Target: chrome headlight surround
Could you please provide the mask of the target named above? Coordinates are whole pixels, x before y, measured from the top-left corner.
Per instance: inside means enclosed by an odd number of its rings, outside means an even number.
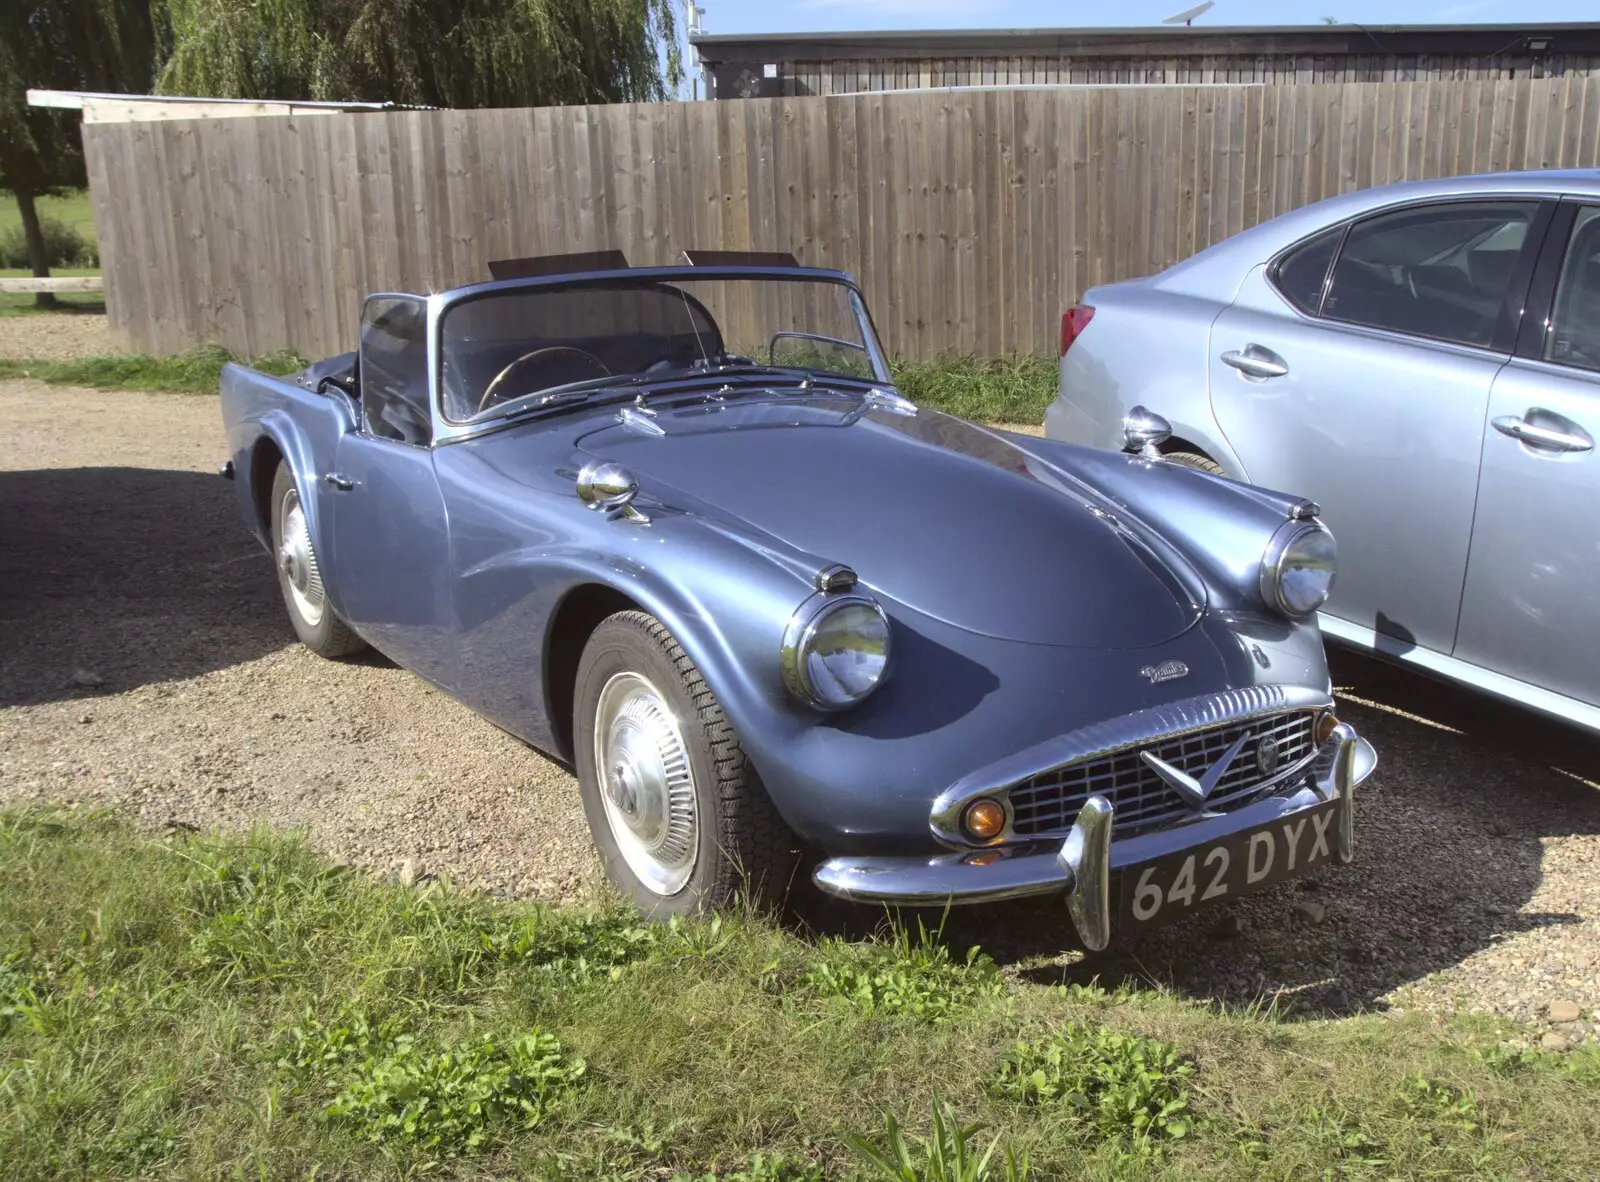
[[[780,655],[782,673],[786,688],[796,699],[817,710],[831,712],[846,709],[867,698],[882,682],[890,657],[890,630],[888,618],[874,598],[858,592],[839,593],[817,592],[803,601],[791,616],[785,628]],[[817,650],[833,636],[830,626],[844,624],[841,614],[848,613],[879,637],[880,654],[863,647],[853,651],[868,655],[867,669],[854,668],[858,685],[851,687],[840,678],[831,675],[826,656]]]
[[[1266,605],[1292,619],[1304,618],[1315,612],[1327,601],[1335,580],[1337,569],[1337,547],[1332,533],[1318,521],[1299,519],[1286,522],[1275,532],[1265,551],[1260,568],[1260,592]]]

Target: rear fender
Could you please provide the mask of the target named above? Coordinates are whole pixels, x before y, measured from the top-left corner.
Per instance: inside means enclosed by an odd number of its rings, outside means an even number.
[[[240,510],[253,537],[270,550],[270,515],[265,523],[257,507],[269,496],[272,468],[255,463],[263,448],[271,446],[282,456],[296,482],[314,546],[326,553],[321,474],[332,471],[339,438],[356,425],[352,405],[343,395],[324,394],[244,366],[230,364],[224,367],[221,385],[221,402]],[[328,593],[338,611],[338,589],[330,582]]]

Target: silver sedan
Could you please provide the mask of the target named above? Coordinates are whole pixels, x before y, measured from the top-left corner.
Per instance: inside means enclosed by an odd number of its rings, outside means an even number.
[[[1600,171],[1481,175],[1394,185],[1333,198],[1263,223],[1150,278],[1093,289],[1063,317],[1059,395],[1045,417],[1051,438],[1108,447],[1125,446],[1124,420],[1139,407],[1168,420],[1173,432],[1157,445],[1168,460],[1316,499],[1340,542],[1339,582],[1320,620],[1327,635],[1600,730],[1600,518],[1585,507],[1600,496],[1600,261]]]

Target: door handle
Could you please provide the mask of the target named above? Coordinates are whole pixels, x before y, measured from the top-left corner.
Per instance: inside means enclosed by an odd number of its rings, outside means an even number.
[[[1531,422],[1522,417],[1507,415],[1492,419],[1492,426],[1501,433],[1533,446],[1561,452],[1586,452],[1593,449],[1593,440],[1581,431],[1569,432]]]
[[[1275,354],[1257,345],[1251,344],[1243,351],[1236,350],[1224,352],[1221,357],[1222,362],[1249,376],[1260,378],[1269,378],[1285,376],[1289,372],[1289,368],[1285,362]]]
[[[327,483],[342,491],[348,491],[354,488],[357,482],[339,474],[330,472],[323,477]]]

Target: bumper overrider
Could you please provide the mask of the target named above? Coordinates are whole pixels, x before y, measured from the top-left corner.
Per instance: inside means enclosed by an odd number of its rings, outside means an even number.
[[[930,856],[851,856],[828,859],[815,869],[814,880],[824,892],[853,901],[930,906],[992,902],[1061,893],[1082,942],[1090,950],[1106,948],[1119,915],[1114,880],[1144,893],[1145,916],[1134,898],[1129,922],[1162,913],[1161,923],[1220,896],[1238,894],[1329,862],[1346,864],[1353,858],[1353,790],[1375,770],[1376,752],[1348,723],[1335,722],[1329,714],[1327,731],[1298,775],[1269,786],[1266,796],[1220,812],[1201,807],[1177,822],[1114,836],[1118,811],[1105,793],[1092,795],[1082,802],[1064,839],[1019,840],[1009,833],[1006,843]],[[1175,882],[1164,895],[1154,867],[1178,867],[1165,877]],[[1229,890],[1221,872],[1237,859],[1236,890]],[[1260,864],[1280,855],[1276,872],[1269,879]],[[1183,904],[1161,910],[1164,900]],[[1239,711],[1240,719],[1263,711]]]

